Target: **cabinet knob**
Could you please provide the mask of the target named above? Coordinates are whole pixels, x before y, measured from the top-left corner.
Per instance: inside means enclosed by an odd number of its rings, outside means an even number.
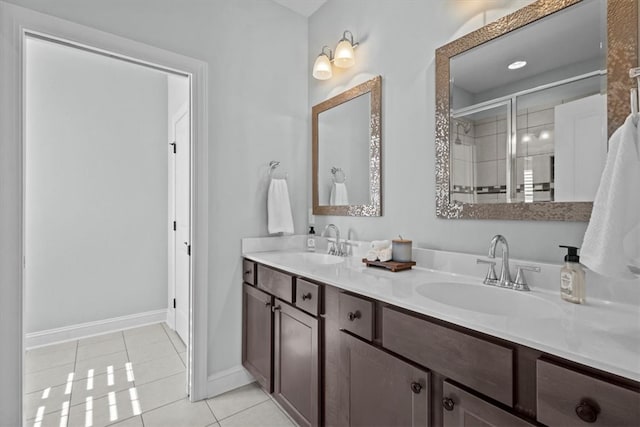
[[[272,312],[274,312],[278,310],[281,310],[281,306],[273,306],[272,308]]]
[[[302,294],[302,300],[311,300],[312,296],[312,294],[310,293],[304,293],[306,294]]]
[[[421,392],[422,386],[420,383],[416,382],[412,382],[411,385],[411,389],[413,393],[418,394]]]
[[[600,411],[598,405],[591,401],[584,399],[576,406],[575,411],[578,417],[583,421],[587,423],[594,423],[597,419],[598,415]]]
[[[355,321],[353,320],[358,319],[362,316],[361,315],[360,311],[356,311],[354,312],[349,312],[347,316],[348,316],[349,321]]]
[[[452,411],[453,410],[455,405],[454,401],[450,398],[448,397],[444,397],[442,401],[443,408],[448,411]]]

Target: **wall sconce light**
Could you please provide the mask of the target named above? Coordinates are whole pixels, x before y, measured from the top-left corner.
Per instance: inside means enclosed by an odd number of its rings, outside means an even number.
[[[312,74],[315,79],[322,80],[326,80],[332,78],[332,71],[331,62],[333,59],[333,53],[329,47],[325,45],[315,61]],[[325,53],[325,49],[328,50],[328,54]]]
[[[326,80],[332,77],[331,61],[336,67],[343,68],[349,68],[355,64],[355,59],[354,48],[360,44],[353,41],[353,35],[349,30],[344,30],[342,39],[339,42],[335,50],[335,55],[328,46],[323,46],[322,51],[315,61],[312,74],[314,78],[321,80]],[[327,50],[328,54],[324,51]]]

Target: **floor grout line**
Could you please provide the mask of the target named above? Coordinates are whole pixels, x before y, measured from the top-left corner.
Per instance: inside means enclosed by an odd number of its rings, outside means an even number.
[[[253,404],[252,405],[245,408],[223,418],[218,419],[216,416],[216,418],[218,422],[226,420],[242,413],[253,408],[254,408],[267,402],[271,399],[267,396],[268,397],[264,400],[260,402]],[[278,409],[280,409],[279,406]],[[215,413],[214,416],[215,417]]]

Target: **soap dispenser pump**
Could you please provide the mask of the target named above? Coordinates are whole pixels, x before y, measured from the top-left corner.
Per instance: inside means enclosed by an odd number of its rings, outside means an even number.
[[[564,258],[565,263],[560,272],[560,291],[562,299],[573,303],[582,304],[584,303],[586,294],[585,289],[585,274],[584,270],[579,262],[578,248],[573,246],[560,245],[560,247],[567,249],[567,254]]]

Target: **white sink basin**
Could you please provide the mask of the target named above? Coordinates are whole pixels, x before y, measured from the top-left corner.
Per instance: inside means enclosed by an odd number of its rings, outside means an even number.
[[[343,263],[346,259],[343,257],[322,253],[308,252],[291,252],[278,255],[281,261],[288,263],[300,263],[318,265],[329,265]]]
[[[531,293],[499,288],[487,285],[455,282],[436,282],[419,285],[416,290],[419,294],[442,304],[470,311],[497,316],[541,318],[558,317],[561,313],[561,309],[555,304]]]
[[[338,256],[328,254],[318,253],[308,252],[310,253],[302,253],[301,255],[303,259],[307,262],[324,265],[337,264],[344,262],[345,258]]]

